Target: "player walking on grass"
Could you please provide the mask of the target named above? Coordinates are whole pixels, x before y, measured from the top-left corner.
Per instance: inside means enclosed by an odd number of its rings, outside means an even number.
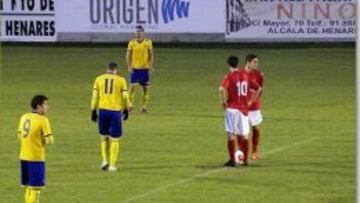
[[[136,26],[135,37],[136,38],[129,41],[128,46],[126,57],[127,62],[128,70],[130,74],[130,111],[131,111],[134,103],[135,93],[135,88],[137,83],[141,84],[143,91],[143,98],[142,102],[141,113],[147,113],[147,104],[148,106],[150,95],[149,97],[150,77],[149,70],[154,71],[153,63],[154,59],[152,40],[144,38],[144,28],[141,26]]]
[[[262,115],[260,108],[261,104],[260,98],[263,91],[264,78],[264,74],[258,68],[258,57],[254,54],[249,54],[246,58],[246,62],[251,70],[249,75],[249,79],[260,85],[262,91],[249,108],[249,118],[250,124],[252,128],[252,158],[255,160],[259,160],[260,158],[258,150],[258,146],[260,139],[260,127],[259,127],[263,120]],[[251,88],[249,92],[250,96],[254,94],[256,90]]]
[[[49,109],[48,98],[43,95],[38,95],[33,97],[31,103],[32,112],[23,115],[20,120],[18,130],[18,138],[20,142],[20,161],[21,183],[25,188],[25,203],[38,203],[39,201],[41,189],[45,186],[45,144],[54,144],[54,140],[49,121],[46,115]]]
[[[225,129],[227,133],[228,137],[227,145],[230,159],[229,161],[225,163],[225,166],[232,167],[236,167],[235,156],[235,146],[236,140],[239,149],[243,151],[244,157],[242,161],[243,165],[247,165],[248,149],[248,141],[249,127],[248,114],[249,106],[255,98],[256,94],[259,94],[261,89],[258,85],[252,84],[248,77],[249,71],[248,69],[237,69],[238,62],[238,58],[235,56],[230,56],[228,59],[228,64],[230,71],[225,77],[220,86],[220,95],[221,103],[225,111]],[[248,99],[248,90],[249,86],[253,86],[253,88],[257,90],[255,94],[252,98]]]
[[[128,120],[128,111],[129,103],[126,83],[125,79],[117,74],[117,64],[112,61],[109,65],[106,73],[101,75],[96,78],[93,88],[91,107],[92,111],[91,116],[91,120],[98,123],[98,128],[101,139],[101,153],[102,159],[101,170],[117,171],[116,165],[119,149],[119,141],[122,134],[122,115],[124,120]],[[97,111],[97,110],[99,110],[99,117]],[[110,160],[107,158],[110,157]]]

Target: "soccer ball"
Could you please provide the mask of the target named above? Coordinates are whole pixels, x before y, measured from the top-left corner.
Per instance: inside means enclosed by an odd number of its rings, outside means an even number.
[[[244,158],[244,154],[241,150],[237,150],[235,153],[235,159],[236,163],[241,164],[242,163]]]

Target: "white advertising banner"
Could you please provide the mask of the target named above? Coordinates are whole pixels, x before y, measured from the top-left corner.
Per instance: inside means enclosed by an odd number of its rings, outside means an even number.
[[[154,33],[224,33],[225,27],[225,9],[226,3],[222,0],[58,0],[56,3],[56,19],[58,32],[70,32],[105,33],[109,32],[116,33],[116,32],[125,33],[133,32],[136,25],[144,25],[146,32]]]
[[[254,39],[275,41],[282,40],[323,39],[348,39],[355,40],[356,34],[356,13],[357,11],[356,0],[227,0],[226,11],[226,37],[229,39]]]
[[[0,41],[30,41],[34,42],[39,41],[56,41],[55,9],[55,4],[54,0],[0,0]]]
[[[143,25],[148,33],[178,34],[189,42],[197,40],[186,34],[216,34],[218,41],[320,41],[329,41],[338,40],[355,41],[356,29],[357,0],[0,0],[0,41],[29,41],[33,42],[42,41],[57,41],[57,35],[70,36],[74,34],[79,38],[90,41],[89,34],[101,34],[90,36],[101,38],[105,36],[101,33],[133,33],[135,25]]]

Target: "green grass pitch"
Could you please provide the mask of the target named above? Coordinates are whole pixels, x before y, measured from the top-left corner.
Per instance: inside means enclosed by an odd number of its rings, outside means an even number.
[[[240,48],[156,48],[155,53],[155,72],[152,76],[151,99],[148,115],[139,115],[139,93],[137,97],[136,113],[124,124],[124,132],[119,157],[119,171],[114,174],[100,171],[100,149],[96,126],[89,121],[92,84],[96,76],[104,72],[104,67],[109,61],[116,60],[121,66],[120,73],[127,76],[124,57],[126,48],[84,47],[2,46],[1,60],[0,161],[0,202],[23,202],[23,191],[19,184],[18,146],[16,135],[18,120],[23,113],[28,111],[29,100],[34,94],[43,93],[50,97],[51,111],[49,115],[56,141],[55,145],[47,147],[47,186],[41,197],[41,202],[67,202],[71,203],[108,202],[274,202],[334,203],[355,201],[356,176],[355,95],[355,47],[250,49]],[[221,167],[227,159],[226,138],[223,127],[223,113],[218,100],[218,85],[227,71],[225,63],[227,55],[236,54],[243,58],[248,51],[260,55],[260,64],[265,74],[265,91],[263,95],[263,121],[260,148],[263,159],[257,162],[251,162],[249,167],[230,170]]]

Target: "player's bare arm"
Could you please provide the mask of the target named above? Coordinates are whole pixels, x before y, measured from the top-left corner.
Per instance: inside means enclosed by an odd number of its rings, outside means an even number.
[[[149,64],[150,66],[149,67],[150,71],[154,72],[155,71],[153,63],[154,61],[154,57],[153,50],[151,49],[149,49],[148,53],[149,51],[149,61],[150,59]]]
[[[126,58],[128,70],[130,72],[132,72],[132,67],[131,66],[132,62],[131,57],[132,59],[132,50],[128,49],[126,54]]]
[[[45,138],[45,143],[48,144],[54,144],[55,143],[54,138],[52,135],[50,136]]]
[[[123,115],[123,120],[127,120],[129,116],[129,111],[130,103],[128,94],[127,90],[122,90],[122,97],[124,106]]]
[[[98,98],[99,91],[98,93],[97,84],[95,80],[94,87],[92,92],[91,109],[92,109],[90,118],[93,122],[97,122],[98,117],[97,112],[98,100],[99,96]]]
[[[251,97],[248,102],[249,107],[254,101],[255,101],[258,96],[259,98],[260,93],[261,95],[262,89],[260,86],[258,88]]]
[[[219,88],[220,102],[221,106],[222,104],[223,109],[226,109],[227,105],[228,97],[228,93],[226,89],[221,87]]]
[[[260,98],[262,94],[263,94],[264,88],[264,78],[262,77],[261,91],[259,95]]]

